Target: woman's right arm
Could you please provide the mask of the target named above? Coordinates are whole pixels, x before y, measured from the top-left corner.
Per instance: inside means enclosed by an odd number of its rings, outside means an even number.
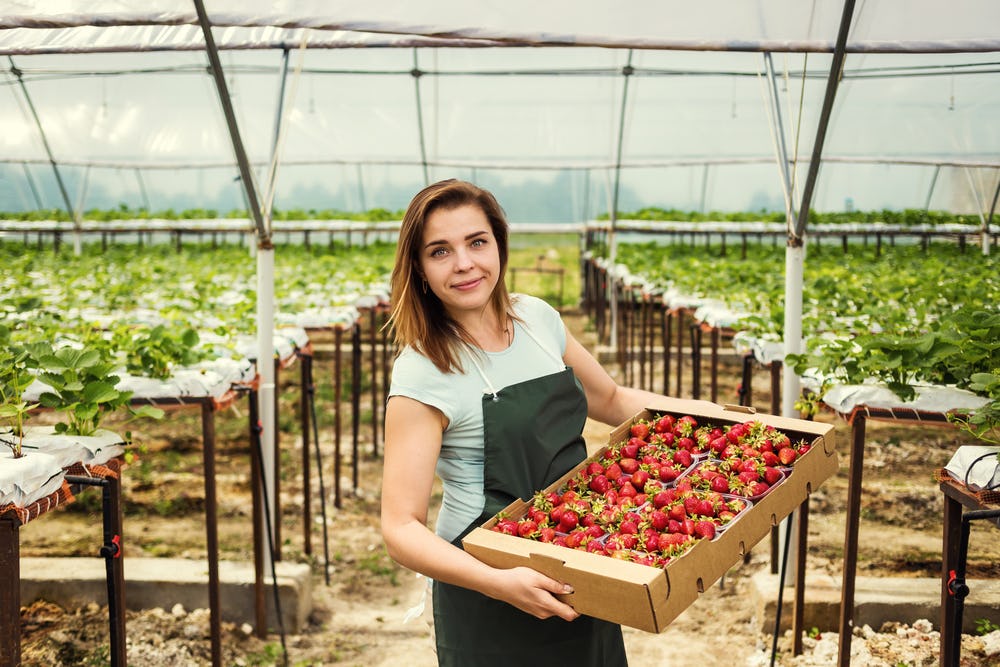
[[[561,583],[529,568],[498,569],[487,565],[439,537],[427,527],[428,507],[434,479],[436,463],[441,447],[444,418],[439,411],[415,400],[401,396],[392,396],[387,403],[384,434],[385,438],[381,507],[382,533],[390,556],[401,565],[436,580],[475,590],[494,598],[503,600],[538,618],[558,616],[566,620],[574,620],[579,615],[570,607],[551,594],[567,592]]]

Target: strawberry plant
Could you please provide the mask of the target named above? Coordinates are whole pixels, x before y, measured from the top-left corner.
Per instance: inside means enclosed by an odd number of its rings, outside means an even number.
[[[94,348],[76,349],[69,347],[54,349],[46,343],[37,342],[26,345],[27,352],[38,369],[38,379],[48,386],[49,390],[42,392],[39,397],[39,405],[64,413],[68,421],[55,424],[55,432],[78,435],[91,435],[97,430],[103,417],[128,404],[131,392],[122,392],[115,388],[120,378],[112,373],[116,365],[102,352]]]
[[[24,432],[24,424],[32,410],[36,408],[38,404],[29,404],[22,399],[24,391],[35,379],[28,369],[29,356],[22,347],[10,345],[10,333],[8,328],[0,326],[0,423],[5,425],[11,439],[5,434],[2,441],[12,450],[14,458],[21,458]]]

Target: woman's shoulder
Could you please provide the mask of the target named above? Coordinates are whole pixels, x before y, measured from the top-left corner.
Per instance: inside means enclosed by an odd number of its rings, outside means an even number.
[[[533,317],[559,317],[559,313],[549,304],[541,298],[526,294],[516,293],[511,295],[512,305],[516,314],[521,317],[527,319]]]

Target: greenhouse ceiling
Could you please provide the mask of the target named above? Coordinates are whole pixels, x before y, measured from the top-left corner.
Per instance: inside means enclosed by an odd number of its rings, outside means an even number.
[[[871,0],[849,4],[819,1],[590,3],[586,2],[208,2],[204,5],[236,123],[262,201],[279,208],[332,209],[401,208],[423,182],[451,176],[473,179],[495,190],[514,221],[580,221],[606,213],[617,191],[621,211],[651,206],[689,210],[779,210],[800,205],[814,147],[823,149],[810,204],[818,210],[929,208],[988,215],[1000,180],[1000,34],[1000,4],[990,1]],[[5,74],[0,84],[0,212],[47,208],[245,209],[246,200],[195,2],[163,1],[142,3],[8,0],[0,9],[0,53]],[[838,32],[845,15],[849,17],[841,77],[829,101]]]

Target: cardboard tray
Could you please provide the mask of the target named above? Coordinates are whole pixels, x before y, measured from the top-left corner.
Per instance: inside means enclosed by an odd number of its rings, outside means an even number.
[[[797,460],[791,474],[711,541],[700,540],[684,554],[661,569],[528,539],[506,535],[489,529],[498,521],[496,515],[463,539],[465,550],[483,562],[498,568],[527,566],[573,586],[574,593],[559,597],[581,613],[649,632],[659,633],[735,564],[776,525],[806,500],[810,493],[838,470],[832,425],[771,415],[761,415],[737,406],[724,407],[706,402],[664,398],[610,432],[609,444],[621,441],[634,422],[657,415],[670,414],[676,417],[688,414],[698,419],[700,424],[710,422],[721,426],[753,420],[774,426],[796,441],[803,438],[811,442],[812,448]],[[558,489],[607,448],[603,448],[546,489]],[[517,499],[501,512],[516,519],[524,515],[530,503]]]

